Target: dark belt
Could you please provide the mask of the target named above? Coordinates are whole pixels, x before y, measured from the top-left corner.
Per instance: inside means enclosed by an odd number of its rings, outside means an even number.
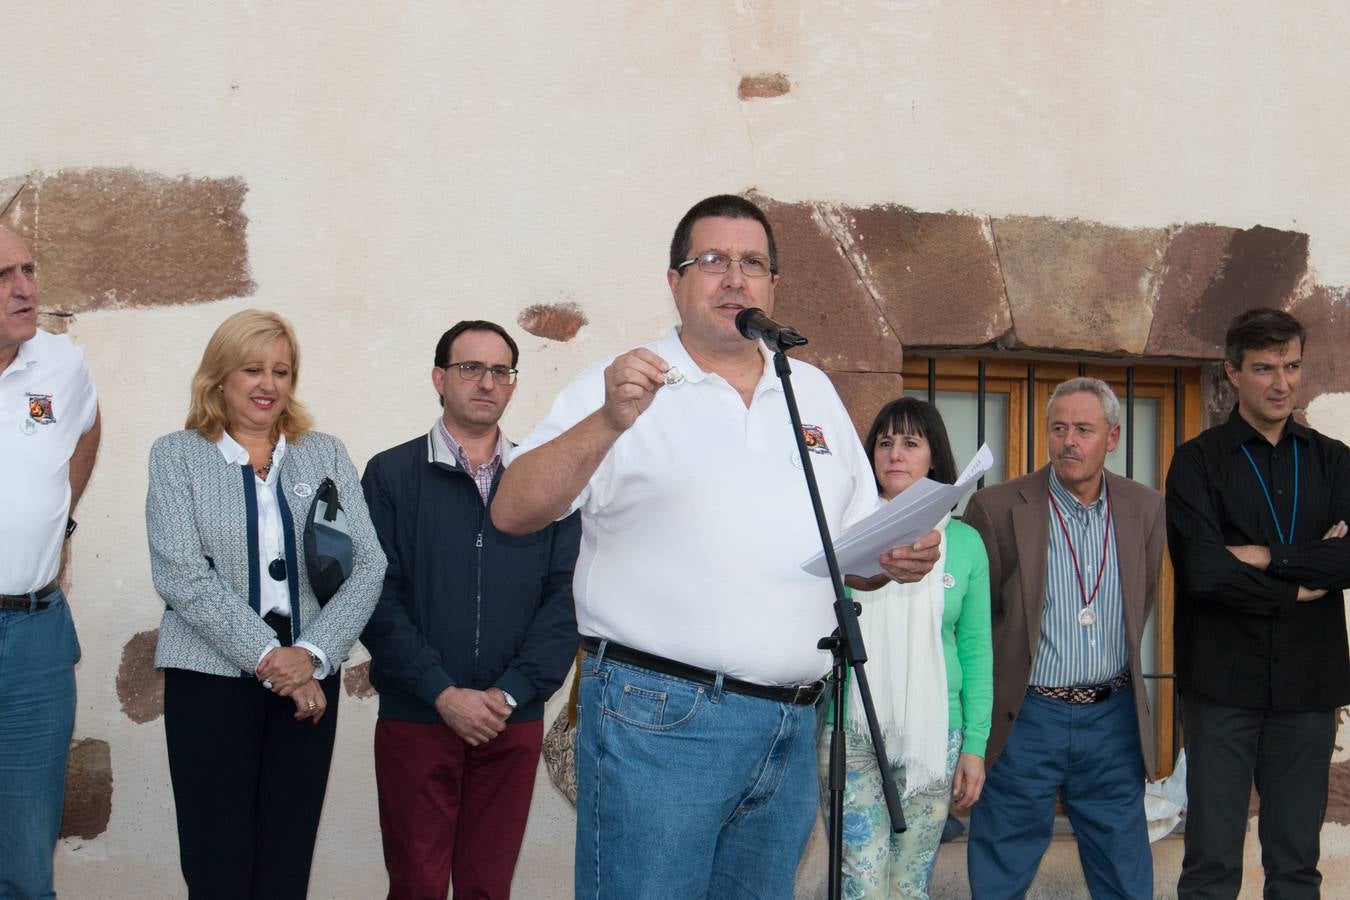
[[[1130,682],[1130,673],[1126,671],[1108,683],[1092,686],[1050,687],[1033,686],[1029,689],[1038,695],[1060,700],[1072,704],[1094,704],[1105,700]]]
[[[713,688],[718,678],[718,673],[609,642],[605,647],[603,658],[633,665]],[[767,686],[722,676],[722,689],[728,692],[789,704],[807,706],[815,704],[824,689],[824,681],[798,686]],[[582,647],[591,654],[599,654],[600,639],[582,635]]]
[[[45,610],[49,605],[51,601],[45,599],[58,589],[57,580],[53,581],[34,592],[37,603],[33,603],[29,594],[10,595],[6,594],[0,594],[0,610],[25,612]]]

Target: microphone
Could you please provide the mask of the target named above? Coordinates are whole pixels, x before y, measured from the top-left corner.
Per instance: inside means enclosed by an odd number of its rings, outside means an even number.
[[[763,340],[770,349],[780,352],[807,344],[808,340],[791,327],[778,323],[767,316],[761,309],[752,307],[743,310],[736,316],[735,323],[739,332],[748,340]]]

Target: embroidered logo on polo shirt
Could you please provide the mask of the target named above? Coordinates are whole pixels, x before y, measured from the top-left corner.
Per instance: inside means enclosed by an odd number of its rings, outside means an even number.
[[[803,424],[802,429],[805,445],[809,452],[820,455],[832,455],[827,443],[821,426],[807,424]]]
[[[53,413],[52,394],[26,393],[29,417],[34,423],[46,425],[55,424],[57,420]]]

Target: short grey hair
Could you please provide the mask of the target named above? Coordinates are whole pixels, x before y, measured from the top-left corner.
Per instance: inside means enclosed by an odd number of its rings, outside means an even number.
[[[1092,393],[1097,397],[1104,413],[1108,428],[1113,428],[1119,423],[1120,413],[1120,403],[1110,386],[1100,379],[1085,377],[1076,377],[1063,382],[1056,387],[1047,405],[1046,417],[1048,422],[1055,402],[1062,397],[1076,393]]]

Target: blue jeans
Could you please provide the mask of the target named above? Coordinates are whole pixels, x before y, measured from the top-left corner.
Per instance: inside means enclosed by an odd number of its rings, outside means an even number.
[[[981,797],[972,809],[967,855],[970,886],[974,899],[1024,897],[1051,838],[1057,789],[1074,830],[1088,891],[1093,898],[1136,898],[1148,900],[1153,897],[1152,861],[1143,804],[1145,774],[1132,692],[1127,688],[1096,704],[1073,704],[1027,692],[1003,752],[991,766]]]
[[[682,898],[792,898],[796,871],[817,812],[819,787],[815,767],[816,709],[721,691],[720,679],[713,688],[603,658],[603,643],[599,657],[588,655],[582,665],[576,754],[578,786],[575,886],[577,898]]]
[[[59,590],[45,598],[51,601],[47,609],[34,612],[0,611],[0,898],[53,898],[52,863],[62,815],[67,757],[74,724],[76,693],[74,667],[81,655],[71,615],[63,594]]]

